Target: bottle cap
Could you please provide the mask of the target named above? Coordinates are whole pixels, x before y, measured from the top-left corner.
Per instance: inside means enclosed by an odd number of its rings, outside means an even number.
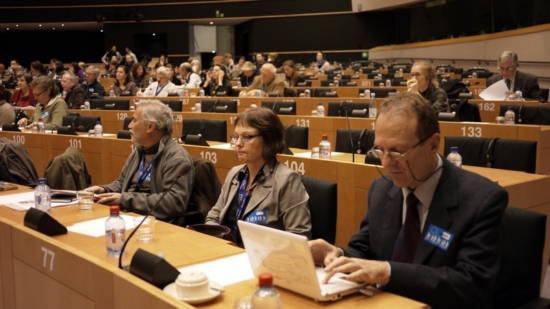
[[[43,121],[43,118],[39,118],[38,121]]]
[[[273,277],[271,273],[263,273],[259,275],[259,286],[262,287],[268,287],[273,286]]]
[[[113,213],[119,214],[120,212],[119,206],[110,206],[110,213],[113,214],[115,214]]]
[[[328,139],[328,134],[322,134],[322,139]]]
[[[453,152],[458,152],[458,147],[456,146],[454,146],[450,148],[450,151]]]
[[[38,181],[39,184],[46,184],[46,178],[39,178]]]

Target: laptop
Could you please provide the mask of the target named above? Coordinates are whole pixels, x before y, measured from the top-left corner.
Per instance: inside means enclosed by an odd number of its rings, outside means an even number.
[[[366,284],[360,284],[341,279],[346,275],[341,273],[334,275],[326,285],[321,283],[326,274],[323,268],[315,266],[306,237],[244,221],[238,221],[239,230],[253,271],[256,276],[266,271],[273,275],[275,285],[314,299],[316,301],[332,301],[337,300],[345,296],[359,291]]]

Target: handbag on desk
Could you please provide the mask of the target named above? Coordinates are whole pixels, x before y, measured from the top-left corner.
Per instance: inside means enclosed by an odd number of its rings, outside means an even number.
[[[233,242],[234,243],[236,242],[232,234],[231,235],[231,231],[228,227],[220,225],[200,224],[195,224],[193,225],[189,225],[185,228],[192,230],[205,234],[216,237]]]

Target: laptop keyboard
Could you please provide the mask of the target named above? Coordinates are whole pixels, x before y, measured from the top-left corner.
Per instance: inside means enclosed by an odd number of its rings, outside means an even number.
[[[327,284],[321,284],[322,281],[326,275],[324,269],[320,267],[316,267],[316,271],[317,277],[321,290],[322,294],[334,294],[343,291],[349,290],[359,286],[359,285],[353,282],[348,281],[344,279],[345,274],[341,273],[336,274],[331,278]]]

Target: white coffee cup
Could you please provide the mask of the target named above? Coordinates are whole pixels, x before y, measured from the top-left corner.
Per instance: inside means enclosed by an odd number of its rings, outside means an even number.
[[[207,277],[203,272],[195,270],[191,270],[182,273],[178,276],[175,282],[176,284],[176,288],[177,296],[182,299],[189,299],[200,298],[208,296],[210,292],[210,285],[209,281]]]

